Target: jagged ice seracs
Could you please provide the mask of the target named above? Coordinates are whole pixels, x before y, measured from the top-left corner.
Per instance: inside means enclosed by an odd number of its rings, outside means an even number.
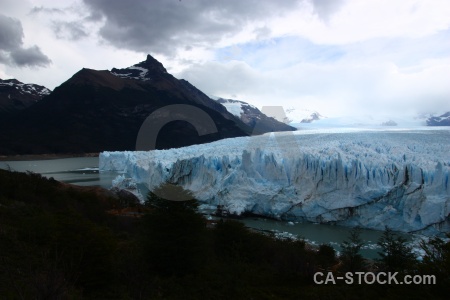
[[[122,172],[135,182],[146,184],[150,190],[164,183],[177,184],[192,192],[198,200],[211,205],[222,205],[232,213],[239,214],[247,212],[290,221],[296,220],[364,227],[383,230],[387,226],[395,230],[410,232],[444,232],[450,230],[450,129],[428,129],[411,130],[359,129],[315,130],[275,133],[257,136],[228,139],[206,144],[174,149],[143,152],[104,152],[100,154],[100,170]]]

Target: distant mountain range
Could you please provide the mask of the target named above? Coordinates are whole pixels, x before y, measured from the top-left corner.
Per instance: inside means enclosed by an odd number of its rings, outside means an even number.
[[[427,118],[426,122],[427,126],[450,126],[450,112],[447,112],[439,116],[431,116]]]
[[[166,71],[163,65],[148,54],[146,60],[127,68],[122,69],[102,70],[82,69],[50,93],[48,89],[34,85],[26,85],[14,80],[5,81],[6,88],[0,90],[1,94],[0,111],[4,111],[5,117],[0,118],[0,155],[59,153],[85,153],[89,152],[135,150],[137,134],[145,119],[156,110],[171,104],[186,104],[200,109],[212,118],[217,128],[217,132],[200,136],[193,125],[185,121],[175,120],[162,127],[156,143],[156,149],[166,149],[204,143],[226,138],[251,135],[257,122],[245,122],[231,113],[221,104],[211,99],[187,81],[177,79]],[[269,118],[263,118],[259,123],[260,133],[296,129]],[[17,100],[15,106],[9,101],[13,96]],[[36,91],[35,94],[26,95],[26,91]],[[14,94],[14,90],[20,91]]]
[[[274,116],[269,116],[260,111],[258,108],[246,102],[239,100],[222,98],[214,96],[209,96],[213,99],[225,106],[229,112],[240,118],[246,125],[254,126],[256,122],[263,120],[268,122],[279,121],[271,126],[280,127],[283,131],[284,127],[279,125],[279,123],[289,124],[310,123],[327,118],[316,111],[305,109],[299,109],[291,107],[286,109],[276,110],[270,112]]]
[[[388,120],[388,121],[383,122],[382,121],[381,126],[398,126],[397,122],[396,122],[392,120]]]
[[[285,110],[286,114],[286,118],[285,123],[295,124],[302,123],[311,123],[319,120],[326,119],[326,117],[321,115],[319,112],[311,110],[305,109],[299,109],[291,107]]]
[[[15,79],[10,79],[4,80],[0,79],[0,116],[6,117],[5,116],[13,114],[19,111],[27,108],[51,93],[46,87],[34,84],[26,84],[19,81]]]
[[[263,113],[256,107],[246,102],[240,100],[230,99],[226,99],[218,97],[209,96],[214,100],[221,104],[231,113],[237,117],[243,122],[247,125],[254,129],[253,130],[252,134],[260,134],[265,132],[276,131],[290,131],[293,127],[288,125],[283,122],[276,120],[275,118],[269,117]]]

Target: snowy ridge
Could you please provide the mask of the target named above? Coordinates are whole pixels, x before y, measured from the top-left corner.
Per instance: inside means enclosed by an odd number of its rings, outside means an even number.
[[[288,220],[305,220],[324,223],[334,223],[382,230],[386,225],[399,231],[450,231],[450,193],[450,130],[386,130],[368,131],[348,130],[323,131],[311,130],[223,140],[208,144],[175,149],[144,152],[104,152],[100,154],[100,170],[122,171],[136,182],[147,184],[150,189],[166,182],[178,184],[192,191],[198,199],[212,205],[222,204],[232,213],[248,212]]]
[[[131,79],[143,81],[149,81],[153,78],[161,76],[161,74],[167,74],[167,71],[161,63],[155,59],[151,55],[147,55],[146,60],[132,66],[122,69],[113,68],[110,72],[114,75],[121,78],[127,79]]]
[[[225,106],[228,111],[237,117],[240,118],[244,111],[242,107],[242,103],[237,102],[239,101],[234,101],[226,100],[223,102],[219,102],[224,106]]]
[[[249,109],[257,110],[258,109],[254,106],[246,102],[238,100],[219,98],[221,97],[210,96],[210,98],[216,101],[226,107],[227,110],[234,115],[239,118]]]
[[[287,119],[283,120],[279,120],[288,123],[295,124],[300,123],[312,123],[310,122],[321,120],[326,118],[316,111],[305,109],[300,109],[292,107],[285,109],[286,117]]]
[[[146,81],[151,79],[145,76],[147,75],[149,70],[139,66],[135,65],[135,66],[128,67],[124,69],[116,70],[118,69],[113,69],[110,73],[118,77],[128,79],[135,79],[145,81]]]
[[[0,87],[5,86],[14,87],[20,92],[18,93],[24,94],[37,95],[43,97],[48,95],[52,92],[49,89],[43,86],[38,85],[34,84],[26,84],[14,79],[9,79],[11,80],[0,80]]]
[[[278,121],[274,118],[269,116],[262,112],[256,107],[246,102],[240,100],[230,99],[226,99],[218,97],[210,96],[210,99],[214,100],[226,108],[226,110],[238,118],[253,130],[254,135],[262,133],[267,132],[290,131],[295,130],[295,127],[290,126],[282,122]]]

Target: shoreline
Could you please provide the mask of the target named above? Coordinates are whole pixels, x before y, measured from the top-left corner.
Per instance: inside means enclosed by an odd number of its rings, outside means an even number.
[[[78,157],[98,157],[99,153],[71,153],[67,154],[36,154],[14,155],[0,155],[0,161],[22,161],[43,160],[49,160],[60,159]]]

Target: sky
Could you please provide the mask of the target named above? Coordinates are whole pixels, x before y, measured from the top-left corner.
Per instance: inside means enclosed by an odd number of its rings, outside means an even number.
[[[163,63],[167,70],[177,78],[184,78],[209,95],[242,100],[258,107],[280,105],[286,108],[311,109],[329,117],[356,116],[372,117],[413,116],[423,113],[442,113],[450,110],[450,0],[285,0],[281,1],[257,0],[135,0],[131,1],[109,0],[62,1],[44,0],[0,0],[0,79],[15,78],[23,82],[40,84],[52,89],[64,82],[83,67],[100,70],[128,67],[144,60],[148,53]]]

